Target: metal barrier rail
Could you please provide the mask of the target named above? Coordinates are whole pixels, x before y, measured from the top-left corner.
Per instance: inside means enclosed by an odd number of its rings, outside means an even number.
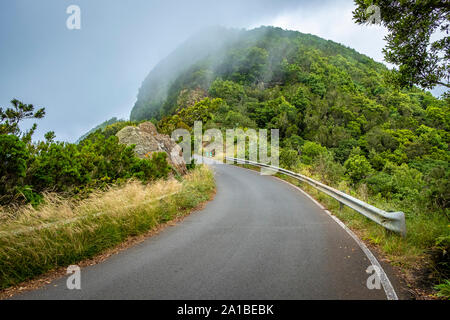
[[[337,200],[341,205],[345,205],[349,207],[387,229],[400,234],[404,237],[406,236],[406,231],[405,214],[402,212],[387,212],[364,202],[349,195],[305,176],[288,170],[247,160],[235,158],[225,157],[226,160],[235,162],[239,164],[246,164],[268,169],[289,176],[306,183],[320,191]]]

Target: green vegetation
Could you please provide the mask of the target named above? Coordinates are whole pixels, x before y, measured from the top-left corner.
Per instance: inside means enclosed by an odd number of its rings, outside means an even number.
[[[215,186],[213,174],[207,167],[198,166],[180,181],[173,179],[160,181],[147,185],[133,180],[119,186],[110,187],[105,191],[95,191],[88,198],[81,200],[62,198],[54,194],[47,194],[43,205],[36,209],[29,206],[12,211],[0,208],[0,289],[12,286],[59,267],[79,263],[121,243],[130,237],[144,234],[167,222],[184,216],[201,203],[210,199]]]
[[[166,160],[167,155],[163,153],[154,153],[151,159],[140,159],[135,156],[132,146],[128,147],[119,143],[115,133],[130,123],[119,122],[90,134],[78,144],[73,144],[54,141],[54,133],[50,132],[45,135],[46,141],[32,143],[31,136],[36,128],[35,124],[30,131],[23,133],[19,130],[18,123],[22,120],[28,118],[42,118],[45,112],[43,108],[34,113],[33,105],[26,105],[16,100],[12,100],[13,107],[5,110],[0,109],[0,185],[0,205],[27,203],[37,205],[41,203],[45,192],[55,192],[67,196],[85,196],[96,189],[105,187],[112,184],[120,184],[132,178],[145,182],[167,177],[171,170]]]
[[[408,271],[426,268],[442,296],[448,293],[450,236],[449,191],[450,96],[435,98],[428,92],[413,86],[418,83],[427,89],[443,82],[448,66],[447,37],[431,45],[431,51],[427,51],[430,32],[440,26],[442,19],[440,4],[436,4],[436,15],[418,14],[425,10],[422,4],[412,5],[409,1],[402,2],[406,15],[397,22],[388,2],[376,1],[388,13],[382,16],[390,31],[386,53],[390,60],[400,66],[399,72],[392,72],[383,65],[342,45],[310,35],[269,27],[264,27],[249,31],[214,28],[194,36],[153,70],[142,85],[129,122],[110,120],[88,134],[77,144],[54,142],[55,134],[49,131],[44,142],[32,143],[31,138],[36,126],[27,132],[20,132],[18,124],[23,119],[42,118],[46,112],[13,99],[11,108],[0,112],[0,204],[22,203],[41,204],[35,210],[42,210],[54,204],[47,192],[56,192],[61,196],[78,196],[73,201],[90,201],[88,195],[95,197],[98,191],[115,184],[127,186],[126,181],[132,178],[147,182],[166,177],[170,171],[164,154],[157,154],[149,161],[135,158],[132,147],[119,145],[115,134],[124,127],[145,120],[155,121],[159,132],[170,134],[174,129],[183,128],[191,130],[195,121],[202,121],[204,130],[211,128],[279,129],[281,142],[280,160],[281,166],[307,175],[388,211],[404,211],[409,235],[405,238],[396,236],[349,209],[339,210],[336,201],[306,186],[302,186],[330,209],[365,239],[380,247],[393,263]],[[63,250],[72,240],[78,247],[68,246],[62,257],[56,260],[57,252],[44,253],[32,244],[35,238],[14,235],[3,239],[0,254],[13,256],[0,269],[6,272],[5,286],[59,266],[91,256],[131,235],[154,227],[154,216],[144,211],[126,210],[123,219],[107,215],[103,218],[88,217],[97,233],[91,233],[90,225],[72,230],[63,225],[61,231],[38,230],[35,244],[52,240],[56,250]],[[6,232],[23,223],[22,227],[34,224],[33,215],[45,220],[46,214],[4,214]],[[173,208],[189,208],[196,204],[197,191],[193,188],[184,198],[174,198]],[[358,1],[354,19],[364,19],[366,2]],[[108,210],[93,210],[88,205],[81,215]],[[202,190],[209,190],[208,177]],[[409,37],[410,32],[417,31],[418,37]],[[59,220],[52,212],[49,221]],[[36,256],[26,251],[36,249]],[[15,257],[13,252],[26,253]],[[125,220],[136,224],[129,227]],[[416,47],[425,48],[414,53]]]
[[[137,123],[110,121],[100,129],[87,134],[78,144],[55,142],[55,135],[52,131],[45,135],[46,141],[32,142],[31,138],[36,125],[26,132],[20,132],[19,123],[22,119],[42,118],[46,112],[43,108],[34,113],[34,106],[12,100],[12,108],[0,110],[0,290],[60,267],[76,263],[92,257],[123,242],[130,237],[143,234],[169,221],[183,216],[190,210],[211,197],[214,186],[213,174],[205,167],[189,166],[191,171],[187,176],[168,179],[171,171],[166,153],[154,153],[150,159],[140,159],[134,155],[134,146],[120,145],[115,134],[124,127]]]
[[[359,24],[377,23],[376,19],[369,19],[371,15],[376,14],[375,10],[368,9],[375,4],[380,10],[380,22],[390,31],[386,37],[387,45],[384,51],[386,61],[399,66],[398,72],[392,72],[389,77],[392,83],[402,86],[411,86],[416,84],[431,89],[437,85],[441,85],[450,88],[450,68],[448,61],[450,57],[450,38],[448,38],[450,14],[449,8],[445,1],[435,0],[418,1],[410,0],[399,1],[379,0],[370,1],[360,0],[355,0],[357,7],[354,12],[354,20]],[[439,36],[438,30],[444,36]]]
[[[386,210],[404,211],[407,217],[408,237],[403,239],[367,222],[364,218],[344,210],[339,216],[356,229],[365,230],[364,237],[378,245],[399,265],[410,270],[433,260],[434,280],[439,282],[449,278],[448,253],[450,247],[449,184],[450,100],[448,96],[439,99],[416,87],[399,89],[384,80],[389,71],[384,65],[339,44],[310,35],[268,27],[247,31],[220,30],[226,39],[220,54],[214,50],[207,52],[178,72],[167,72],[171,80],[164,88],[147,85],[156,81],[153,71],[142,86],[137,103],[132,113],[132,119],[137,121],[155,117],[159,119],[158,128],[165,133],[176,128],[190,128],[195,120],[204,121],[203,128],[275,128],[280,130],[281,145],[280,160],[283,167],[304,173]],[[187,44],[173,55],[180,57]],[[170,56],[164,63],[167,68],[171,61]],[[156,96],[160,98],[159,103],[151,98]],[[183,99],[188,96],[196,99]]]
[[[125,122],[124,120],[120,120],[115,117],[114,117],[109,120],[106,121],[92,129],[82,136],[75,142],[78,143],[79,143],[85,139],[91,134],[96,132],[99,130],[103,130],[107,127],[119,122]]]
[[[438,296],[448,299],[450,299],[450,280],[446,280],[445,282],[437,286],[436,285],[436,289],[440,292],[438,292]]]

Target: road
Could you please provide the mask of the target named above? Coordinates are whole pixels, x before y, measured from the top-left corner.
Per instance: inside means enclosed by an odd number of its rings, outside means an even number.
[[[105,262],[81,270],[81,290],[67,290],[66,278],[62,278],[40,289],[15,296],[16,299],[224,299],[290,300],[299,299],[387,299],[384,290],[368,290],[366,283],[369,276],[366,272],[371,263],[352,237],[310,199],[293,187],[272,177],[261,176],[256,172],[226,165],[216,165],[217,195],[203,210],[194,213],[182,222],[141,243],[110,258]]]

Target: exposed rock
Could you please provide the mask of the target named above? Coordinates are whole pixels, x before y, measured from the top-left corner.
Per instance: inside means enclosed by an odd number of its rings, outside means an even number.
[[[145,122],[136,127],[129,126],[124,128],[116,134],[120,143],[128,145],[136,145],[134,150],[138,157],[143,158],[149,158],[154,152],[165,152],[168,156],[168,163],[180,174],[186,174],[187,172],[186,164],[184,160],[181,147],[176,144],[168,135],[159,134],[153,123],[149,122]]]
[[[202,88],[198,88],[196,89],[185,89],[181,91],[178,97],[177,102],[178,107],[179,105],[179,110],[195,105],[198,102],[202,100],[208,96],[207,92],[203,89]]]

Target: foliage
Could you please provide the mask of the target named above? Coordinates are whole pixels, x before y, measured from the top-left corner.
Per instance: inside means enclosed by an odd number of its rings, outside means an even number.
[[[90,134],[78,144],[55,142],[55,132],[50,132],[45,135],[46,141],[31,143],[31,135],[24,139],[18,128],[19,121],[27,117],[35,116],[40,117],[44,114],[44,110],[34,113],[31,105],[26,105],[16,100],[19,112],[7,111],[8,119],[2,124],[2,128],[10,128],[10,134],[0,134],[0,204],[8,204],[19,201],[31,203],[35,205],[40,202],[43,193],[51,191],[69,195],[84,195],[97,188],[103,188],[111,184],[120,183],[133,178],[145,182],[167,177],[170,171],[165,153],[154,153],[150,159],[138,159],[133,152],[134,147],[120,144],[115,134],[125,124],[116,123]]]
[[[36,208],[24,206],[5,212],[0,206],[0,234],[0,289],[6,288],[58,268],[79,263],[118,245],[131,237],[145,234],[160,227],[167,222],[185,216],[194,208],[210,198],[215,186],[213,172],[203,166],[199,166],[184,177],[180,183],[174,179],[158,181],[146,185],[132,180],[117,186],[112,186],[103,191],[97,190],[84,199],[62,198],[54,194],[46,194],[44,203]],[[157,198],[165,198],[158,202]],[[66,220],[71,220],[70,225]]]
[[[353,183],[357,183],[365,179],[371,175],[374,171],[369,161],[362,155],[354,155],[349,157],[347,161],[345,162],[344,166],[346,170],[346,173],[349,177]]]
[[[201,121],[205,123],[214,118],[213,112],[219,109],[219,108],[223,102],[223,100],[219,98],[214,99],[206,98],[191,106],[180,110],[179,112],[172,116],[163,118],[158,124],[158,131],[170,135],[174,130],[179,129],[188,129],[193,127],[195,121]]]
[[[399,66],[399,70],[390,74],[393,81],[401,86],[410,86],[417,84],[425,88],[432,88],[439,84],[450,88],[449,79],[450,69],[448,64],[450,56],[450,40],[448,36],[449,26],[449,5],[444,1],[429,0],[425,1],[416,1],[412,0],[404,1],[374,0],[376,1],[355,0],[357,7],[354,12],[354,21],[364,25],[375,11],[368,9],[372,5],[379,7],[381,22],[390,31],[386,37],[387,45],[384,51],[386,61]],[[437,30],[445,35],[437,40],[432,40]],[[370,23],[377,23],[373,19]]]
[[[21,102],[16,99],[11,100],[12,108],[7,108],[4,110],[0,107],[0,134],[3,135],[8,134],[12,134],[17,136],[21,136],[25,142],[29,142],[31,139],[31,137],[36,129],[36,124],[34,124],[30,130],[26,132],[21,132],[18,123],[26,119],[42,119],[45,115],[45,111],[44,107],[34,112],[34,106],[31,104],[25,104]]]
[[[282,149],[280,153],[280,162],[281,166],[288,169],[292,169],[296,167],[299,163],[298,154],[296,151],[287,149]]]
[[[229,80],[225,81],[219,78],[218,77],[211,85],[209,89],[209,93],[211,97],[216,98],[220,98],[224,100],[227,104],[231,105],[235,105],[240,104],[241,100],[245,98],[245,94],[244,87],[239,84]]]
[[[223,47],[214,54],[207,51],[177,73],[167,73],[173,80],[168,86],[166,98],[162,94],[157,117],[159,130],[169,134],[177,128],[192,129],[194,121],[203,121],[204,128],[226,128],[280,129],[281,163],[290,168],[307,166],[322,179],[336,185],[348,179],[356,189],[365,184],[371,196],[380,196],[390,201],[405,201],[445,214],[449,204],[448,179],[450,104],[449,98],[435,98],[430,93],[414,87],[401,90],[384,81],[384,74],[388,71],[386,67],[344,46],[309,35],[270,27],[264,27],[248,31],[219,30],[226,40]],[[178,98],[183,96],[187,90],[196,90],[200,88],[209,95],[191,106],[177,105]],[[154,86],[146,86],[151,82],[148,78],[140,91],[150,97],[161,94]],[[178,57],[189,50],[184,46],[175,52]],[[159,75],[158,81],[163,81],[164,75]],[[173,57],[163,62],[166,66]],[[139,105],[148,103],[140,100]]]
[[[314,142],[308,141],[302,146],[301,151],[301,159],[303,163],[311,165],[316,160],[322,155],[324,155],[327,153],[327,149],[319,144]]]
[[[17,185],[20,185],[23,180],[26,176],[27,166],[27,162],[29,158],[29,154],[26,147],[26,144],[17,137],[13,135],[0,135],[0,202],[7,202],[12,200],[15,194]]]
[[[436,286],[435,289],[438,290],[438,296],[441,297],[446,298],[444,299],[450,300],[450,280],[445,280],[444,283],[441,284]]]

